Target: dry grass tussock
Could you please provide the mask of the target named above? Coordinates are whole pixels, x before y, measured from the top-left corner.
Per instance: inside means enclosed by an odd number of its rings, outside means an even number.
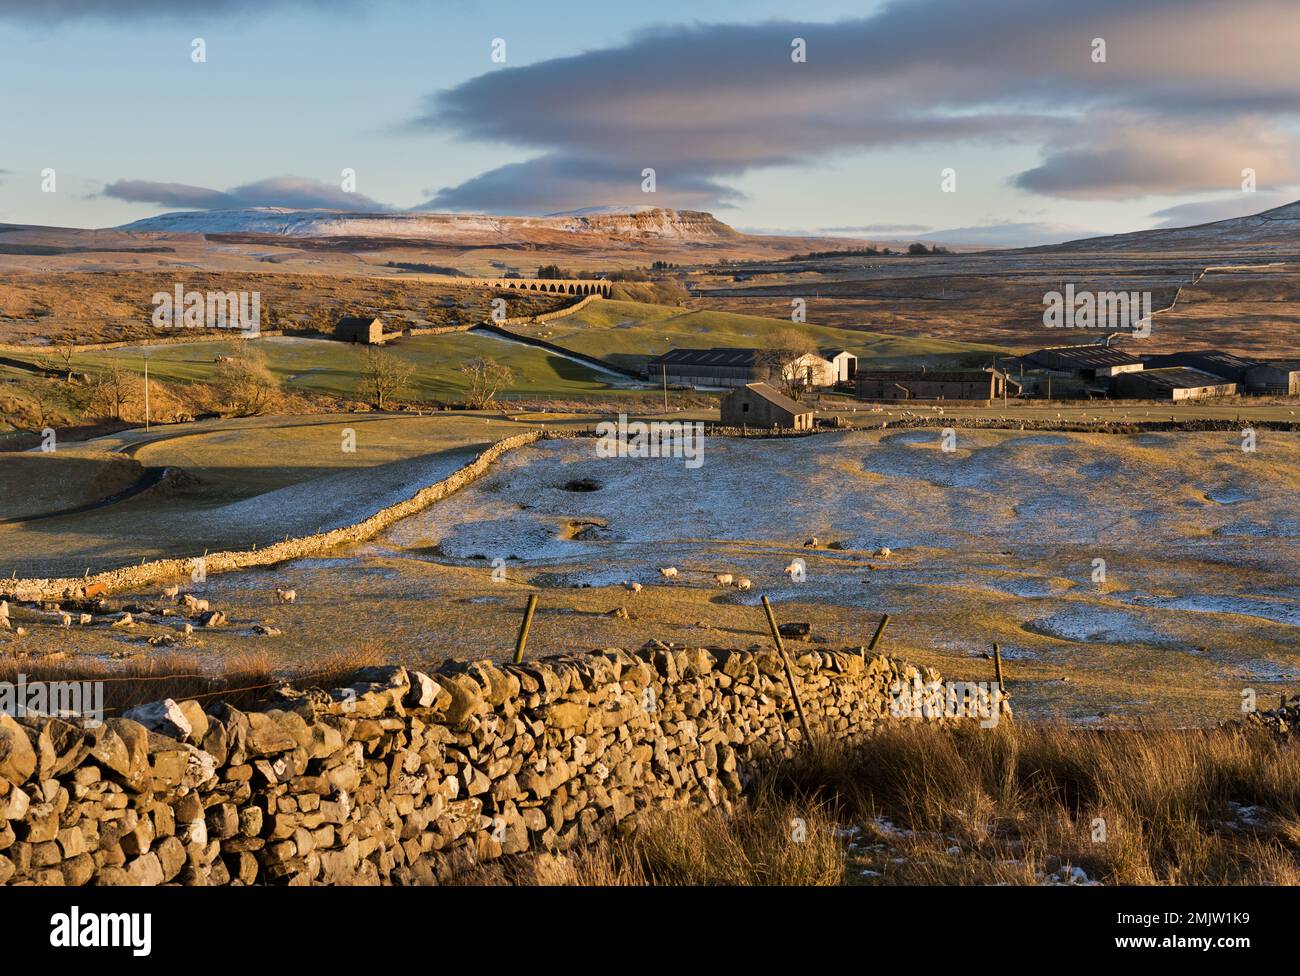
[[[822,743],[808,754],[759,779],[749,800],[731,816],[679,810],[645,814],[636,828],[576,854],[517,858],[476,869],[462,883],[619,885],[1034,884],[1097,881],[1106,884],[1300,884],[1300,748],[1254,730],[1138,730],[1117,732],[1005,723],[996,730],[907,726],[890,729],[854,747]]]

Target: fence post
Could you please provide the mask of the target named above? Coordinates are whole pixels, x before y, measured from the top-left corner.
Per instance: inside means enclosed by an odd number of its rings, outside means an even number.
[[[764,595],[761,599],[765,610],[774,642],[781,659],[796,710],[807,744],[811,745],[812,739],[800,697],[796,685],[793,670],[788,656],[783,644],[777,623],[768,597]]]
[[[522,662],[531,622],[537,603],[537,594],[529,594],[524,616],[517,638],[513,661],[517,664]]]
[[[882,636],[884,631],[890,620],[890,614],[884,613],[874,634],[867,648],[868,652],[874,652]]]
[[[995,669],[995,675],[1000,691],[1005,694],[1002,662],[999,643],[993,643],[993,653]]]

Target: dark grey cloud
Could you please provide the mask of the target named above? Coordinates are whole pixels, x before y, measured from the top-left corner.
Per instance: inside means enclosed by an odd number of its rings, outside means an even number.
[[[1208,166],[1181,166],[1142,148],[1142,135],[1151,125],[1189,125],[1203,148],[1214,147],[1214,129],[1250,117],[1256,132],[1247,147],[1263,148],[1298,111],[1300,25],[1291,0],[1089,0],[915,0],[891,3],[870,17],[833,23],[703,24],[641,31],[619,46],[489,72],[427,98],[411,125],[516,148],[527,157],[436,193],[431,207],[507,210],[506,201],[573,201],[568,170],[618,174],[612,184],[598,179],[585,203],[639,204],[639,172],[649,165],[658,170],[660,203],[695,204],[751,169],[812,161],[842,151],[909,146],[930,147],[939,168],[945,147],[958,143],[1021,144],[1044,147],[1043,163],[1016,179],[1025,188],[1055,196],[1118,196],[1154,192],[1177,193],[1208,186]],[[790,61],[793,37],[807,42],[807,63]],[[1106,39],[1106,63],[1091,61],[1094,37]],[[1089,155],[1089,143],[1099,138],[1105,150]],[[535,204],[553,211],[566,202]]]
[[[115,199],[175,209],[221,210],[260,207],[282,207],[296,209],[330,209],[366,212],[388,210],[388,206],[359,193],[343,191],[339,185],[290,176],[260,180],[223,191],[184,184],[137,180],[119,180],[104,187],[102,194]]]

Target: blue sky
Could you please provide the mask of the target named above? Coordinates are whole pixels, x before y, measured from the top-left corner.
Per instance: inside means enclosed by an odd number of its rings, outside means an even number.
[[[1300,15],[1280,0],[1149,0],[1143,5],[1095,0],[1081,16],[1073,0],[901,0],[895,3],[745,0],[622,2],[277,2],[153,3],[148,0],[49,0],[43,5],[0,0],[0,53],[7,82],[0,98],[0,221],[103,228],[174,209],[199,187],[213,199],[295,203],[319,188],[336,190],[345,166],[357,170],[357,195],[387,207],[545,212],[600,205],[653,204],[706,208],[738,227],[760,230],[903,238],[956,229],[1017,244],[1075,229],[1110,232],[1252,212],[1300,197],[1295,114]],[[791,63],[788,36],[807,34],[808,62]],[[1108,40],[1108,63],[1089,61],[1090,41],[1098,33]],[[642,165],[657,168],[658,193],[639,193]],[[1242,194],[1240,170],[1257,169],[1258,193]],[[41,193],[41,172],[57,172],[57,193]],[[206,41],[207,63],[190,60],[195,36]],[[506,40],[506,65],[492,63],[492,41]],[[940,189],[943,169],[956,170],[956,193]]]

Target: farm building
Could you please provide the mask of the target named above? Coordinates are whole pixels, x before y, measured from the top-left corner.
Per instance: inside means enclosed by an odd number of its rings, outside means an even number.
[[[1238,384],[1199,370],[1187,367],[1173,366],[1122,374],[1114,378],[1115,395],[1122,397],[1146,399],[1164,399],[1179,402],[1229,396],[1238,393],[1240,388]]]
[[[777,427],[783,429],[812,430],[814,411],[784,395],[766,383],[756,382],[737,388],[723,398],[721,406],[721,421],[725,426],[742,427]]]
[[[666,379],[671,386],[737,387],[769,379],[774,370],[764,359],[764,352],[758,349],[734,348],[712,348],[708,349],[674,349],[649,361],[646,368],[646,378],[651,381]],[[811,352],[793,360],[784,367],[787,375],[809,380],[812,387],[825,387],[834,385],[835,368],[831,362]]]
[[[992,370],[875,370],[859,371],[856,376],[856,395],[863,399],[922,399],[989,400],[1002,397],[1007,391],[1007,383],[1017,390],[1019,385],[1000,372]]]
[[[807,353],[789,362],[783,367],[782,372],[785,377],[800,380],[805,388],[821,388],[833,386],[837,382],[835,365],[829,360],[817,354]]]
[[[1141,371],[1144,367],[1140,358],[1104,344],[1080,344],[1045,348],[1023,356],[1022,360],[1027,367],[1075,374],[1086,380],[1109,378],[1122,373]]]
[[[822,357],[831,364],[833,372],[833,383],[852,383],[856,377],[857,367],[857,356],[845,350],[822,350]]]
[[[370,318],[358,316],[346,316],[339,319],[335,328],[335,338],[343,341],[356,342],[373,345],[380,345],[384,343],[383,322],[378,318]]]
[[[657,381],[665,377],[669,385],[688,386],[737,387],[765,379],[768,371],[759,362],[758,349],[712,348],[708,349],[674,349],[650,360],[647,366],[647,380]]]
[[[1290,395],[1300,394],[1300,367],[1293,363],[1273,363],[1248,359],[1218,350],[1193,350],[1146,357],[1146,368],[1187,367],[1240,384],[1246,391]]]

